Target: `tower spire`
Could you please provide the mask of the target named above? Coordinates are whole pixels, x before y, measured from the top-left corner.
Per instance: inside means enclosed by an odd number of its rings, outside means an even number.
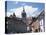
[[[23,7],[23,12],[25,12],[24,5]]]
[[[25,19],[26,17],[26,13],[24,7],[23,5],[23,7],[22,18]]]
[[[24,5],[23,8],[24,10]]]

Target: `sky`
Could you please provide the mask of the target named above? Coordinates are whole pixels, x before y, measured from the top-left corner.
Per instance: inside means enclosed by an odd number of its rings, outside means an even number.
[[[15,16],[21,18],[22,17],[21,13],[23,12],[23,5],[25,10],[25,11],[27,15],[27,17],[31,17],[30,16],[34,17],[38,16],[42,9],[44,9],[44,3],[35,3],[29,2],[25,2],[13,1],[7,1],[7,16],[9,16],[13,14],[14,13],[17,15]]]

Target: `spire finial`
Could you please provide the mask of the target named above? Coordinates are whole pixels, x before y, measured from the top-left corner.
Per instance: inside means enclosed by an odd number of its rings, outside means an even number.
[[[23,12],[25,12],[24,5],[23,7]]]
[[[24,7],[23,5],[23,9],[24,11]]]

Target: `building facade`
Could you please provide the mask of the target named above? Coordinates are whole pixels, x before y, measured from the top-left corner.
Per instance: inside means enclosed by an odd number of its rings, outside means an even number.
[[[38,16],[39,17],[34,18],[36,17],[26,17],[26,13],[24,8],[23,6],[22,18],[20,18],[16,17],[15,13],[12,13],[14,14],[9,16],[11,17],[5,17],[5,22],[6,20],[5,25],[5,29],[6,33],[20,33],[33,32],[39,32],[42,31],[40,32],[45,31],[45,24],[44,20],[45,22],[44,16],[45,18],[44,11],[41,12]]]

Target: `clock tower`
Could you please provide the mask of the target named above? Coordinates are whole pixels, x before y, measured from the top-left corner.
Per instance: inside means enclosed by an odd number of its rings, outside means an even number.
[[[26,13],[24,7],[23,5],[23,7],[22,18],[25,19],[26,19]]]

